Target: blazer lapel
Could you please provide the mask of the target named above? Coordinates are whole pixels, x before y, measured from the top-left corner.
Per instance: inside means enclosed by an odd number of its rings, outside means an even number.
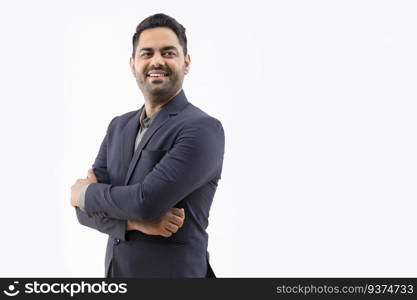
[[[177,95],[162,107],[158,114],[152,122],[150,126],[142,138],[133,156],[130,161],[127,174],[125,180],[124,185],[127,185],[135,167],[140,157],[142,150],[147,143],[157,130],[161,128],[171,117],[176,115],[180,111],[188,104],[185,94],[182,89]],[[136,135],[139,124],[139,117],[141,112],[144,106],[138,111],[137,117],[134,118],[135,120],[129,122],[127,130],[128,130],[128,134],[125,135],[126,138],[125,145],[129,148],[125,150],[126,154],[129,154],[128,150],[131,149],[129,153],[133,153],[134,143],[136,136],[137,135],[131,136],[131,132],[134,131]],[[136,127],[131,123],[136,122]],[[136,128],[136,131],[131,129]]]
[[[128,170],[131,161],[134,154],[134,145],[137,133],[139,129],[139,121],[141,113],[145,106],[141,106],[143,107],[137,111],[134,115],[128,122],[123,130],[122,143],[122,154],[123,156],[122,160],[123,164],[123,170]]]

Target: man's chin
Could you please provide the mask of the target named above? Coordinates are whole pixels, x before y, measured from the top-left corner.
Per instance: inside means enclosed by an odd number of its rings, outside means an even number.
[[[162,84],[160,85],[153,84],[155,85],[149,86],[146,89],[149,96],[157,101],[162,97],[164,98],[171,95],[173,93],[172,89],[173,90],[171,86],[166,86]]]
[[[153,84],[153,85],[148,87],[147,89],[148,93],[152,94],[156,93],[157,94],[170,92],[171,88],[166,86],[162,84]]]

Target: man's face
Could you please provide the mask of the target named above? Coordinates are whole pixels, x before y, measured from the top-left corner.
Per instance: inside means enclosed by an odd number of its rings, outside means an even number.
[[[158,28],[146,29],[140,35],[135,54],[135,58],[130,58],[130,64],[132,72],[135,77],[139,87],[146,98],[156,102],[166,100],[176,94],[182,87],[184,75],[188,73],[190,62],[190,55],[184,56],[183,50],[175,33],[170,28],[162,27],[156,27]]]

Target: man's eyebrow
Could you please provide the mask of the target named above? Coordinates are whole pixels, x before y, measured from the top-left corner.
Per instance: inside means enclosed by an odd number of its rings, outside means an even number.
[[[160,49],[163,51],[170,50],[174,50],[178,51],[176,47],[171,45],[170,46],[166,46]]]
[[[168,46],[162,47],[160,50],[164,51],[169,50],[174,50],[178,51],[178,49],[174,46],[170,45]],[[145,48],[141,48],[140,51],[154,51],[154,49],[150,47],[143,47]]]
[[[147,47],[143,47],[145,48],[141,48],[140,51],[153,51],[153,48]]]

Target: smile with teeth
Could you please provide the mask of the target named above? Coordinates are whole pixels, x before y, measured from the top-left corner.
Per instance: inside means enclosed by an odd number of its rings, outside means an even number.
[[[160,73],[150,73],[152,74],[147,74],[148,77],[166,77],[169,75],[165,73],[164,74]]]

